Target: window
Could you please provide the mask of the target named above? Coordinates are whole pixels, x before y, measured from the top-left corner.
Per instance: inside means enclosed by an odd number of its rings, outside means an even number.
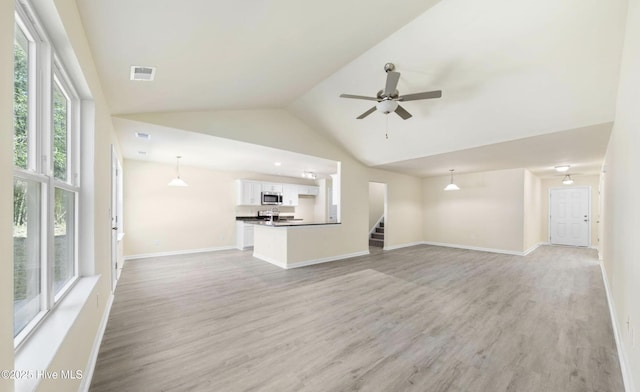
[[[14,336],[23,330],[27,324],[39,314],[41,309],[40,218],[40,183],[32,181],[14,178],[14,227],[13,231],[14,241]]]
[[[48,44],[45,33],[38,27],[34,14],[26,17],[28,10],[17,4],[14,49],[14,203],[13,226],[14,248],[14,339],[17,347],[76,282],[78,275],[77,249],[79,188],[78,177],[79,100],[61,65],[56,59],[54,49]]]

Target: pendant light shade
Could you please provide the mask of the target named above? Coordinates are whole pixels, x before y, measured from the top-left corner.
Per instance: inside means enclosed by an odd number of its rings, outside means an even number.
[[[451,172],[451,177],[450,184],[449,184],[443,189],[446,191],[460,190],[460,189],[453,181],[453,175],[454,169],[450,169],[449,171]]]
[[[181,187],[185,187],[189,185],[185,182],[185,181],[180,178],[179,165],[179,160],[182,156],[177,156],[176,170],[177,176],[168,183],[168,186]]]
[[[570,185],[573,184],[574,181],[573,180],[569,174],[568,174],[564,176],[562,183],[566,185]]]

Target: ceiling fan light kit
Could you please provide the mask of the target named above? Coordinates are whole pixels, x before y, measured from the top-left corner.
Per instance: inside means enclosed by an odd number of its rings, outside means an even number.
[[[390,99],[385,99],[377,104],[376,107],[377,110],[385,114],[394,113],[398,106],[398,102]]]
[[[411,118],[412,116],[407,110],[400,106],[398,102],[403,102],[427,99],[439,98],[443,95],[441,90],[403,95],[399,95],[397,87],[400,77],[400,73],[394,71],[396,66],[392,63],[386,63],[384,67],[387,77],[384,90],[380,90],[375,97],[364,96],[348,94],[341,94],[340,97],[354,99],[377,101],[376,105],[357,117],[357,119],[363,119],[372,113],[377,110],[384,114],[388,114],[394,112],[404,120]]]

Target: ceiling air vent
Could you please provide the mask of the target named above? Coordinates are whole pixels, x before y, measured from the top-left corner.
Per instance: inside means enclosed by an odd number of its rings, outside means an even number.
[[[135,136],[138,138],[146,140],[149,140],[151,137],[152,136],[148,133],[142,132],[135,132]]]
[[[155,67],[139,66],[131,66],[130,79],[136,81],[153,81],[155,77],[156,69]]]

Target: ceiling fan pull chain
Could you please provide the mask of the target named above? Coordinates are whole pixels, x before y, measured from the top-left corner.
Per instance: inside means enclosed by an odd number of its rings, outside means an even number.
[[[389,119],[388,115],[385,115],[386,119],[385,136],[387,140],[388,138],[388,130],[389,126],[388,125]]]

